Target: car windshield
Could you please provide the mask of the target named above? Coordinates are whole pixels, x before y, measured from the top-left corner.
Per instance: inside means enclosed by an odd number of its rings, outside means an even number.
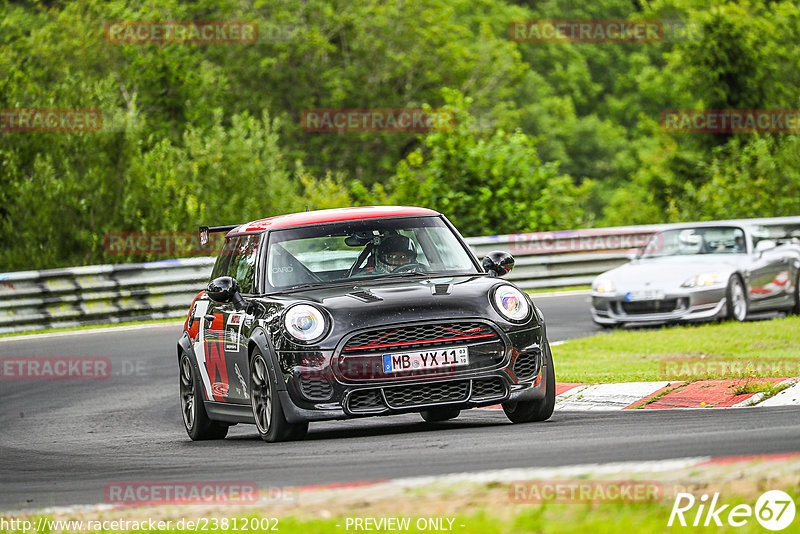
[[[650,239],[641,257],[646,258],[683,255],[718,254],[746,253],[745,235],[742,229],[737,227],[697,227],[669,230],[656,233]]]
[[[386,277],[467,274],[475,274],[479,272],[465,248],[451,229],[438,217],[416,217],[412,218],[382,219],[336,223],[274,231],[270,233],[266,268],[268,290],[278,290],[301,286],[378,279]]]

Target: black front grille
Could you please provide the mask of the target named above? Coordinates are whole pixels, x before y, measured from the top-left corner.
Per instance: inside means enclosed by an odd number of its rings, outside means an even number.
[[[384,392],[388,405],[393,408],[399,408],[413,406],[462,401],[466,400],[469,393],[469,381],[452,381],[439,383],[385,388]]]
[[[362,390],[353,392],[349,397],[348,403],[348,407],[351,412],[368,411],[372,411],[386,408],[379,389],[370,389],[368,390]]]
[[[504,381],[498,377],[492,377],[494,378],[480,379],[473,380],[472,389],[471,400],[476,400],[500,398],[505,397],[506,393],[506,387]]]
[[[343,349],[345,353],[355,351],[363,352],[392,350],[401,348],[422,347],[453,344],[462,341],[472,342],[489,341],[499,339],[498,334],[487,324],[476,322],[443,322],[443,323],[393,327],[373,330],[355,335],[347,343]]]
[[[665,313],[673,312],[677,307],[678,303],[678,299],[665,299],[663,300],[651,300],[627,302],[622,302],[621,305],[625,313],[633,315],[638,314]]]
[[[300,378],[300,387],[303,394],[307,399],[314,400],[326,400],[331,398],[333,391],[331,383],[327,380],[323,378],[308,377]]]
[[[514,374],[520,382],[531,379],[535,377],[539,370],[540,359],[539,356],[539,351],[528,351],[518,355],[514,363],[513,370]]]

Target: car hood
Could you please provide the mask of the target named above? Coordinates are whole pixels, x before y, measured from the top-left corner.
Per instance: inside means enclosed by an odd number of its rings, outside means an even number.
[[[637,260],[599,275],[610,279],[614,285],[617,293],[640,288],[659,289],[679,288],[689,277],[708,272],[720,272],[726,275],[733,272],[744,256],[739,254],[723,255],[672,256],[657,258],[648,258]]]
[[[319,305],[330,313],[333,320],[333,331],[327,336],[325,344],[355,330],[417,320],[457,320],[461,318],[484,318],[492,321],[505,330],[520,327],[505,320],[494,308],[489,299],[493,287],[509,283],[504,280],[485,276],[456,276],[425,279],[401,279],[394,281],[364,281],[358,284],[297,291],[276,297],[285,306],[300,302]],[[538,320],[532,319],[531,326],[538,326]]]

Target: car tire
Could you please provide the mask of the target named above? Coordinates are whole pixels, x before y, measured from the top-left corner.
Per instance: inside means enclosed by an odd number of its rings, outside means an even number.
[[[527,401],[507,402],[502,404],[505,414],[512,423],[522,423],[544,421],[550,418],[553,412],[555,403],[555,377],[553,361],[549,343],[546,343],[545,347],[546,389],[544,398],[535,400]]]
[[[183,353],[179,362],[179,383],[181,402],[181,409],[185,428],[189,436],[193,441],[222,439],[227,435],[229,427],[228,425],[210,420],[206,411],[202,398],[199,382],[188,354]]]
[[[726,298],[727,318],[742,322],[746,320],[749,309],[749,303],[743,282],[737,274],[730,278],[726,292]]]
[[[267,442],[277,442],[299,440],[304,438],[308,429],[308,422],[291,423],[286,420],[276,386],[276,382],[272,378],[267,361],[259,351],[255,349],[250,360],[249,382],[251,395],[251,404],[256,425],[260,438]]]
[[[420,412],[421,417],[427,422],[439,422],[453,419],[459,416],[461,410],[457,408],[445,407],[436,407]]]

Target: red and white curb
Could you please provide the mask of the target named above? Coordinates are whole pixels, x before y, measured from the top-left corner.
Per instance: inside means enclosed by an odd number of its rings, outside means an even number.
[[[770,383],[777,387],[788,386],[777,394],[763,401],[765,392],[735,394],[736,388],[744,384],[745,379],[707,380],[693,382],[673,381],[641,382],[601,384],[565,383],[556,383],[556,411],[612,411],[628,409],[728,408],[736,408],[752,406],[772,407],[777,406],[800,406],[800,378],[761,378],[751,383]],[[498,404],[489,409],[501,409]]]

